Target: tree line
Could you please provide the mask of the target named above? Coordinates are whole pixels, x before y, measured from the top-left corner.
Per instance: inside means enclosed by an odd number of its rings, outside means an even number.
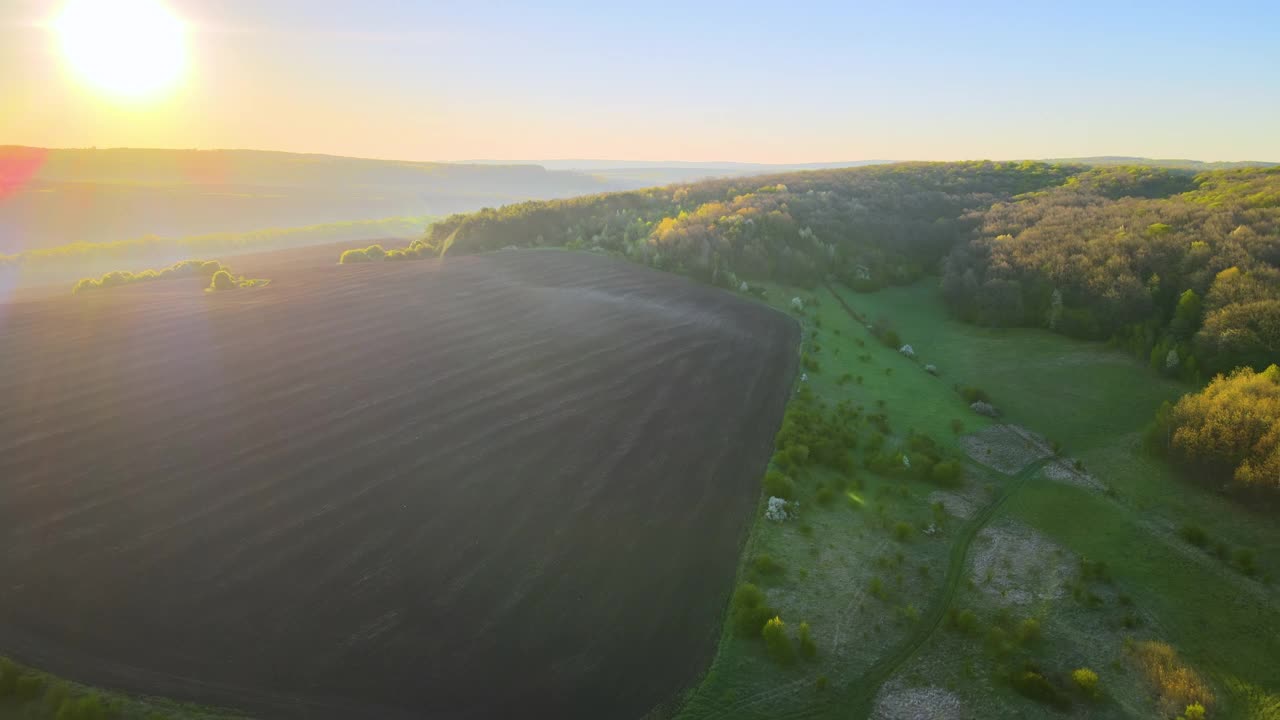
[[[746,290],[754,280],[811,288],[826,279],[866,292],[937,273],[948,308],[962,320],[986,325],[1040,327],[1071,336],[1110,342],[1139,356],[1157,371],[1197,384],[1239,368],[1250,369],[1214,380],[1207,390],[1165,410],[1156,425],[1167,435],[1164,448],[1187,465],[1240,486],[1280,488],[1270,451],[1245,463],[1236,440],[1280,437],[1280,416],[1252,426],[1236,419],[1268,386],[1260,380],[1280,358],[1280,167],[1246,167],[1201,172],[1159,167],[1090,167],[1048,162],[913,163],[719,180],[486,209],[441,220],[405,250],[406,259],[518,247],[556,246],[606,251],[723,287]],[[1222,431],[1206,439],[1188,428],[1210,420]],[[1248,385],[1249,392],[1221,393],[1222,388]]]

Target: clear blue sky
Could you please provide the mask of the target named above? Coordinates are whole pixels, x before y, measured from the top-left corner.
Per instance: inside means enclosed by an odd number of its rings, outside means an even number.
[[[18,109],[0,118],[0,142],[68,146],[247,147],[414,159],[607,157],[611,158],[789,162],[868,159],[1022,158],[1113,154],[1236,160],[1280,160],[1280,2],[1017,2],[792,2],[490,2],[166,0],[188,26],[191,68],[179,89],[149,106],[128,106],[89,92],[53,69],[59,62],[46,25],[58,2],[9,0],[0,7],[0,87]]]

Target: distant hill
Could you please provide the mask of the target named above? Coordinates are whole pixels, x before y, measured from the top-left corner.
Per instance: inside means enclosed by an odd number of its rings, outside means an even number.
[[[530,165],[477,165],[397,161],[245,150],[59,149],[0,146],[0,255],[79,242],[112,242],[152,235],[171,237],[406,216],[439,215],[533,199],[547,199],[636,187],[637,183]]]
[[[1185,159],[1158,159],[1124,156],[1097,156],[1093,157],[1063,158],[1047,159],[1045,162],[1099,166],[1144,166],[1201,171],[1247,168],[1252,167],[1268,167],[1280,165],[1280,163],[1261,161],[1213,162]]]
[[[890,160],[866,160],[834,162],[785,164],[745,163],[741,162],[635,161],[602,159],[556,159],[529,161],[550,170],[569,171],[590,174],[604,181],[626,185],[632,188],[720,178],[773,174],[793,171],[833,169],[892,163]],[[496,164],[501,161],[481,160],[478,164]]]

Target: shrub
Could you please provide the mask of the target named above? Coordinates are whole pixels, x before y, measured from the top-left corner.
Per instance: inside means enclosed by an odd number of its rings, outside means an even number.
[[[960,386],[958,391],[965,401],[970,404],[978,402],[991,403],[991,399],[987,392],[980,388],[972,386]]]
[[[1234,564],[1241,572],[1248,576],[1254,576],[1257,572],[1257,568],[1255,562],[1255,552],[1250,549],[1242,548],[1236,550],[1234,554]]]
[[[807,659],[812,659],[816,657],[817,653],[817,647],[815,642],[812,637],[811,629],[808,623],[803,622],[799,624],[798,633],[798,642],[800,655]]]
[[[18,678],[21,674],[21,670],[18,665],[7,658],[0,657],[0,698],[5,698],[15,693]]]
[[[766,473],[764,480],[764,491],[767,496],[774,497],[778,497],[786,500],[790,500],[794,498],[796,489],[794,481],[789,477],[776,470],[771,470]]]
[[[786,632],[785,625],[779,616],[775,616],[766,622],[761,632],[768,654],[778,663],[784,665],[791,664],[795,658],[795,651]]]
[[[15,692],[16,696],[25,701],[33,700],[41,695],[45,687],[45,683],[43,678],[37,675],[30,673],[24,673],[18,676],[15,685]]]
[[[73,294],[78,294],[82,292],[95,289],[99,289],[101,286],[98,280],[91,278],[82,278],[73,288]]]
[[[951,420],[951,428],[954,434],[959,434],[963,433],[964,429],[964,422],[960,419],[956,418]]]
[[[1207,534],[1201,527],[1189,524],[1182,527],[1179,532],[1180,536],[1188,542],[1198,547],[1205,548],[1208,544],[1209,540]]]
[[[877,576],[872,578],[869,584],[868,591],[871,596],[883,600],[886,595],[881,578]]]
[[[75,699],[68,699],[63,702],[56,716],[56,720],[105,720],[107,715],[106,710],[102,702],[96,695],[91,694]]]
[[[239,282],[227,270],[223,269],[218,271],[212,276],[209,288],[214,291],[223,291],[239,288]]]
[[[1182,716],[1183,720],[1203,720],[1206,716],[1206,709],[1201,703],[1192,703],[1186,707]]]
[[[832,489],[824,486],[818,489],[815,496],[815,501],[822,506],[828,506],[835,500],[835,494]]]
[[[370,262],[371,259],[364,249],[350,249],[343,252],[340,257],[339,264],[349,264],[366,262]]]
[[[765,598],[763,591],[755,585],[750,583],[743,583],[736,589],[731,602],[731,620],[736,632],[740,635],[748,637],[756,637],[767,620],[776,614],[764,604]]]
[[[1073,681],[1077,687],[1089,696],[1095,696],[1097,693],[1097,689],[1099,678],[1096,672],[1088,668],[1080,668],[1073,671],[1071,675]]]
[[[1011,684],[1019,694],[1042,703],[1047,704],[1059,709],[1066,709],[1070,707],[1071,703],[1070,699],[1061,692],[1040,673],[1033,668],[1029,668],[1024,670],[1013,673],[1011,677]]]
[[[1136,642],[1129,648],[1140,672],[1155,691],[1161,712],[1168,717],[1191,705],[1198,704],[1206,708],[1210,707],[1214,700],[1214,694],[1207,684],[1194,670],[1182,663],[1173,647],[1165,643],[1153,641]]]
[[[962,466],[957,460],[947,460],[934,464],[930,471],[929,478],[932,482],[944,487],[954,487],[960,484],[960,480],[962,472]]]
[[[947,626],[964,634],[973,634],[977,629],[978,624],[976,614],[971,610],[966,609],[961,611],[954,607],[948,609],[947,620]]]
[[[364,253],[370,261],[380,261],[385,260],[386,252],[382,246],[378,244],[375,244],[365,248]]]
[[[1041,624],[1039,620],[1035,618],[1026,618],[1019,623],[1017,630],[1017,634],[1018,642],[1022,644],[1037,641],[1041,636]]]
[[[895,539],[901,542],[907,541],[910,537],[912,532],[912,528],[910,524],[904,521],[899,521],[893,525],[893,534]]]
[[[55,714],[66,700],[70,697],[70,690],[66,683],[62,682],[56,682],[49,686],[46,691],[44,697],[44,704],[46,712],[51,715]]]
[[[816,678],[815,685],[816,690],[820,692],[824,691],[829,687],[829,681],[826,675],[821,675]]]
[[[751,563],[751,569],[757,575],[765,577],[775,577],[781,575],[785,572],[785,566],[767,554],[762,554],[753,559]]]

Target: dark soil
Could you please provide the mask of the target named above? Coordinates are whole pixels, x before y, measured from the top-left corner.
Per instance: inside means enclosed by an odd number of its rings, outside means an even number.
[[[90,684],[233,707],[264,716],[637,717],[696,680],[713,653],[740,549],[795,368],[798,327],[782,314],[686,280],[604,257],[552,251],[521,251],[446,260],[337,267],[332,248],[236,258],[235,271],[273,280],[266,288],[207,294],[189,280],[162,281],[0,306],[0,654]]]

